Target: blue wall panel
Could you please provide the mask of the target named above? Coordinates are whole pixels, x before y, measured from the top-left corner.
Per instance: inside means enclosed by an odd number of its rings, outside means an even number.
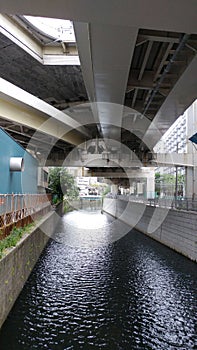
[[[27,152],[18,144],[5,132],[0,128],[0,193],[37,193],[37,168],[38,164],[36,159],[34,158]],[[24,157],[24,172],[10,172],[10,157]]]

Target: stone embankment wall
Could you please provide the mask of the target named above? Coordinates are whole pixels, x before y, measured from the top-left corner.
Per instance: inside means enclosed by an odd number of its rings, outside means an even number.
[[[11,248],[7,254],[0,260],[0,327],[1,327],[8,315],[10,311],[22,289],[31,272],[39,257],[43,249],[47,243],[51,235],[52,235],[59,220],[59,216],[58,211],[61,215],[62,208],[60,206],[57,211],[53,211],[45,215],[41,221],[39,222],[39,226],[34,229],[31,233],[24,234],[21,240],[17,243],[16,247]]]
[[[129,202],[123,200],[117,199],[105,198],[103,206],[103,210],[107,213],[119,219],[127,224],[132,228],[135,228],[154,239],[180,253],[192,260],[197,262],[197,213],[187,211],[147,206],[143,203]]]

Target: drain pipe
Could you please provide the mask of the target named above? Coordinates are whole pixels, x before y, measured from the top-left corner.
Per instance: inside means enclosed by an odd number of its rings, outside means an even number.
[[[150,105],[159,89],[166,75],[169,71],[176,58],[178,54],[184,46],[188,40],[190,36],[190,34],[184,34],[177,48],[169,61],[169,62],[163,72],[160,78],[157,83],[157,84],[153,90],[151,95],[144,109],[143,114],[144,115],[147,111]]]

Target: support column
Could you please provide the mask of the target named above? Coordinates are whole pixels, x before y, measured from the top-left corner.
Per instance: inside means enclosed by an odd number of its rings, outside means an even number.
[[[148,177],[147,178],[147,198],[154,198],[155,196],[155,181],[154,172],[153,170],[153,174],[152,174]]]
[[[187,137],[186,141],[187,153],[192,154],[193,154],[193,163],[194,167],[190,168],[191,167],[186,167],[185,176],[185,186],[186,184],[185,196],[189,198],[196,199],[197,199],[197,145],[196,145],[188,139],[196,133],[197,127],[197,103],[195,102],[187,109],[186,114],[186,133]]]
[[[185,178],[185,183],[186,187],[185,192],[185,196],[188,198],[197,199],[197,167],[189,168],[191,167],[186,167]]]
[[[117,195],[118,191],[118,185],[112,184],[111,187],[111,191],[113,195]]]
[[[146,167],[147,168],[142,168],[137,170],[133,170],[128,172],[128,175],[130,179],[130,184],[133,184],[130,188],[131,195],[140,195],[144,197],[145,198],[154,198],[155,196],[155,177],[154,168]]]

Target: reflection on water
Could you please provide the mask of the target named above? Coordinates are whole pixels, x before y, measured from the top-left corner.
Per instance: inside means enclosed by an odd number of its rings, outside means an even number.
[[[62,226],[64,229],[65,225],[69,225],[80,229],[100,229],[107,225],[111,224],[105,215],[100,215],[100,212],[94,211],[90,212],[86,211],[79,211],[77,214],[77,220],[76,217],[76,212],[71,212],[64,216],[62,220]]]
[[[75,211],[69,213],[62,218],[62,221],[52,238],[58,242],[67,245],[75,247],[90,247],[95,247],[107,245],[118,240],[122,237],[126,235],[130,230],[129,226],[117,219],[111,218],[107,218],[106,215],[101,215],[99,211],[94,211],[90,212],[86,211],[79,211],[76,213]]]
[[[63,217],[57,231],[62,244],[53,240],[47,246],[30,277],[0,333],[0,350],[22,350],[45,349],[49,350],[84,349],[128,350],[143,349],[165,350],[186,349],[197,349],[197,338],[195,326],[197,319],[197,303],[196,299],[197,285],[197,274],[196,265],[183,257],[134,230],[114,243],[110,243],[111,231],[116,222],[99,213],[91,214],[74,212]],[[85,243],[81,247],[77,242],[82,242],[84,237]]]

